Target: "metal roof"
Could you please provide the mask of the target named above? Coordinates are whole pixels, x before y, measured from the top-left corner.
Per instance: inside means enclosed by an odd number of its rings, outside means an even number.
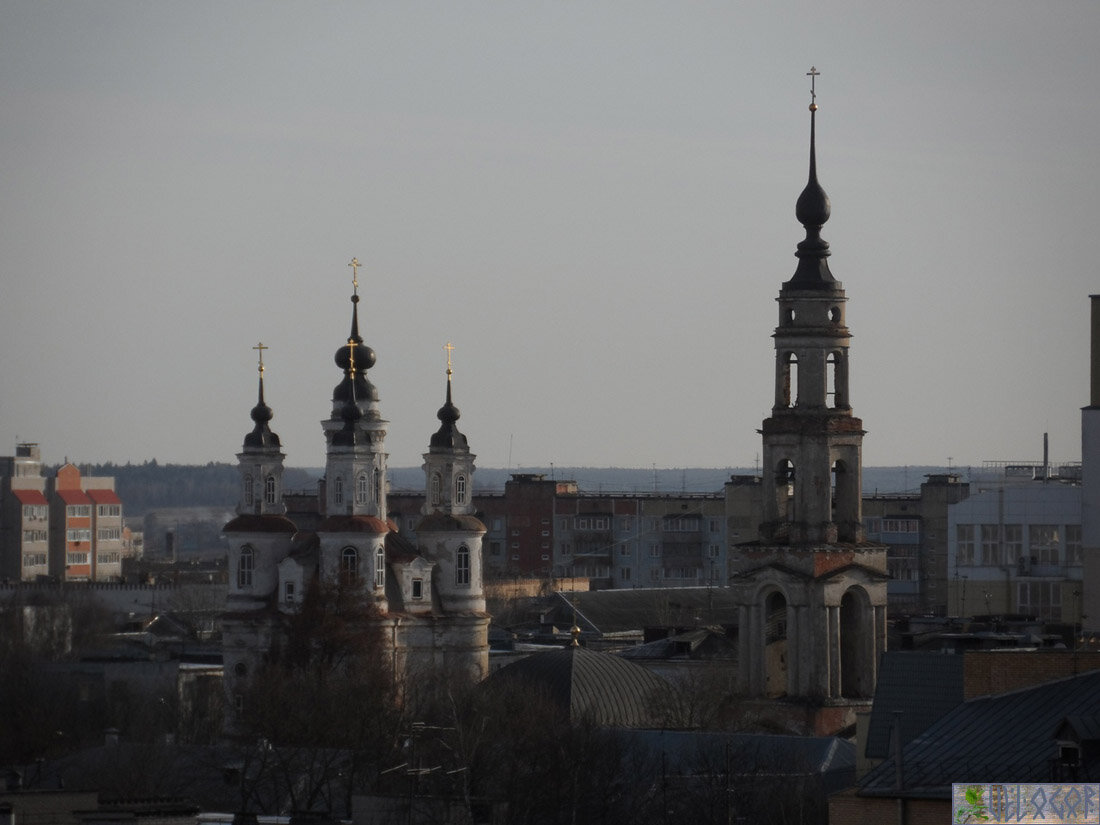
[[[887,760],[868,773],[861,784],[860,795],[950,797],[952,782],[1049,782],[1057,745],[1056,735],[1067,717],[1094,715],[1100,706],[1100,670],[998,695],[971,699],[961,704],[904,747],[902,754],[902,790],[896,788],[894,759]],[[1100,773],[1100,756],[1093,754],[1082,767],[1081,776],[1094,776]]]

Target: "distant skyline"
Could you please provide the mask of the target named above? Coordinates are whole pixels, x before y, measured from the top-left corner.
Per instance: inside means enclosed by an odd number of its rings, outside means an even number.
[[[849,295],[852,409],[865,423],[864,465],[978,466],[985,460],[1039,460],[1046,431],[1056,463],[1080,459],[1080,408],[1088,404],[1089,294],[1100,292],[1093,251],[1100,168],[1097,158],[1100,3],[991,0],[897,4],[558,2],[261,3],[10,0],[0,6],[0,353],[0,455],[22,440],[40,443],[46,462],[231,462],[249,428],[256,389],[256,343],[265,343],[266,396],[291,467],[324,464],[321,426],[340,375],[332,356],[349,332],[352,256],[360,260],[361,332],[378,357],[373,369],[393,467],[417,466],[444,398],[445,343],[453,342],[458,423],[482,466],[753,467],[761,450],[757,431],[773,400],[775,300],[803,234],[793,207],[807,177],[809,68],[818,68],[818,176],[832,202],[830,267]]]

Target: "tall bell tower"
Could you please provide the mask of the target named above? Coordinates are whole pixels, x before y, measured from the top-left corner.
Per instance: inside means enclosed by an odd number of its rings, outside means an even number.
[[[796,216],[807,232],[795,251],[798,262],[794,275],[782,285],[778,296],[779,316],[775,334],[775,388],[771,416],[763,421],[762,522],[758,541],[746,546],[732,567],[732,584],[740,603],[741,691],[749,696],[794,698],[838,706],[868,700],[873,694],[878,658],[885,649],[886,563],[885,546],[865,542],[861,520],[861,475],[862,421],[853,415],[849,394],[849,344],[845,291],[828,267],[829,245],[820,234],[830,215],[830,202],[816,175],[816,68],[811,70],[809,179],[796,204]],[[811,724],[821,733],[833,723],[819,720]],[[834,722],[845,714],[831,714]]]

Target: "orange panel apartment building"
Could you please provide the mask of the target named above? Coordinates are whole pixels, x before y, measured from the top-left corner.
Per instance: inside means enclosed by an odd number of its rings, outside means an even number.
[[[83,477],[76,466],[66,462],[51,479],[43,476],[38,444],[25,443],[17,445],[15,457],[0,457],[0,581],[36,581],[44,576],[67,581],[116,581],[120,579],[123,550],[122,503],[114,489],[114,479],[107,477]]]

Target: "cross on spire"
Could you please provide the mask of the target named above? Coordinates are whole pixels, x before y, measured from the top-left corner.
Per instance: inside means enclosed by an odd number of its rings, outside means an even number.
[[[443,348],[447,354],[447,373],[448,379],[453,374],[452,363],[452,354],[455,348],[453,344],[448,341]]]
[[[816,108],[816,92],[815,85],[816,77],[820,75],[820,72],[816,68],[812,66],[810,71],[805,74],[811,77],[811,108]]]
[[[269,348],[260,342],[252,348],[258,351],[258,370],[261,376],[264,374],[263,351]]]
[[[361,265],[357,258],[358,257],[353,257],[349,263],[348,266],[353,269],[353,286],[354,294],[357,295],[359,283],[357,277],[357,270]]]

